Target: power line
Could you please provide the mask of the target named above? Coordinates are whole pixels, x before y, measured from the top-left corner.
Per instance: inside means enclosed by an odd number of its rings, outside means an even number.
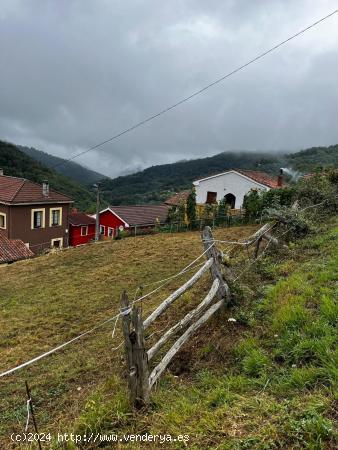
[[[107,139],[87,149],[82,151],[71,157],[51,167],[53,169],[63,165],[75,159],[112,141],[142,126],[160,116],[166,113],[188,101],[201,94],[205,91],[218,84],[257,61],[299,36],[303,34],[307,31],[336,14],[338,10],[338,8],[329,14],[314,22],[305,28],[255,57],[242,65],[191,94],[188,96],[152,115]]]

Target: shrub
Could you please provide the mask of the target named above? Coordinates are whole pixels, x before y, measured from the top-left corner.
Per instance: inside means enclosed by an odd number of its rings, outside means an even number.
[[[257,190],[252,190],[247,194],[245,196],[243,202],[243,207],[245,211],[245,216],[248,220],[253,219],[255,219],[259,217],[262,211],[262,202],[261,193]]]
[[[219,202],[216,214],[216,224],[218,225],[222,225],[227,219],[228,212],[229,208],[224,198]]]
[[[280,222],[289,230],[289,234],[293,235],[295,237],[303,237],[311,231],[311,225],[310,221],[306,217],[306,215],[301,213],[297,210],[282,206],[278,208],[271,208],[264,210],[263,217],[268,220],[276,220]]]
[[[116,235],[115,239],[118,240],[125,238],[127,235],[128,237],[128,232],[123,229],[123,230],[118,229],[117,235]]]
[[[268,191],[260,191],[256,189],[251,190],[244,198],[243,205],[244,210],[245,208],[245,215],[247,219],[255,219],[259,218],[263,214],[265,210],[269,208],[290,207],[294,200],[296,188],[294,187],[285,187],[281,189],[272,189]]]
[[[267,219],[275,218],[292,227],[296,235],[299,236],[306,234],[310,229],[309,221],[317,222],[319,217],[320,219],[338,213],[338,170],[333,170],[328,172],[321,172],[309,178],[302,179],[294,185],[280,189],[272,189],[268,191],[251,190],[244,198],[243,206],[245,210],[245,215],[247,219],[257,219],[263,217]],[[298,205],[298,209],[291,209],[290,207],[295,201]]]

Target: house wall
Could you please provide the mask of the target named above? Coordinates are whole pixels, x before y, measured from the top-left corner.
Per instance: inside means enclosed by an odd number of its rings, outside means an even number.
[[[24,243],[28,243],[30,248],[34,253],[38,253],[46,248],[50,248],[52,239],[63,238],[63,246],[68,246],[69,235],[67,231],[69,224],[68,225],[69,204],[55,204],[33,205],[11,205],[8,207],[7,224],[7,236],[11,239],[21,239]],[[45,209],[45,228],[33,229],[31,227],[31,213],[32,209]],[[50,226],[50,210],[53,208],[62,208],[62,225],[58,226]]]
[[[103,236],[108,237],[108,227],[113,228],[114,230],[114,236],[116,236],[118,231],[118,228],[122,225],[125,229],[125,223],[122,221],[109,210],[100,213],[100,225],[102,225],[105,227],[104,234]]]
[[[76,226],[70,225],[69,230],[69,244],[70,246],[74,246],[86,244],[91,241],[95,239],[95,224],[91,224],[89,225],[85,225],[88,226],[88,233],[85,237],[81,235],[81,230],[82,226]]]
[[[221,175],[194,183],[196,192],[196,204],[204,204],[206,201],[208,191],[217,193],[217,200],[218,202],[223,199],[226,194],[232,193],[236,198],[235,208],[241,208],[243,204],[244,196],[252,189],[269,190],[269,188],[234,172],[229,172]]]
[[[0,204],[0,213],[2,213],[6,215],[6,227],[5,229],[1,229],[3,234],[7,237],[9,237],[8,234],[9,229],[10,211],[8,206]]]

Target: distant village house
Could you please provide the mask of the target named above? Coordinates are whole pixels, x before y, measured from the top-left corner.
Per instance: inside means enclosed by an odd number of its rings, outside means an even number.
[[[275,188],[283,187],[283,177],[282,173],[277,177],[273,177],[263,172],[237,169],[235,170],[230,170],[197,180],[193,182],[196,193],[196,203],[199,205],[216,203],[224,199],[231,209],[238,209],[242,208],[245,195],[254,189],[266,191]]]
[[[186,204],[189,196],[190,192],[189,190],[184,190],[186,191],[183,191],[176,193],[165,201],[164,203],[172,207],[178,206],[181,204]]]
[[[0,228],[4,236],[10,240],[22,240],[36,255],[46,248],[60,248],[64,246],[68,246],[69,235],[68,234],[68,222],[69,208],[72,202],[71,198],[54,190],[50,189],[47,181],[41,185],[22,178],[7,176],[0,170]]]
[[[95,239],[96,220],[91,216],[82,212],[78,212],[75,208],[69,215],[69,245],[72,246],[84,245]]]
[[[100,236],[105,237],[112,238],[117,236],[120,228],[131,232],[136,229],[140,230],[151,229],[158,225],[162,225],[167,222],[168,218],[169,205],[161,204],[163,205],[137,205],[115,206],[111,206],[105,209],[100,212]]]

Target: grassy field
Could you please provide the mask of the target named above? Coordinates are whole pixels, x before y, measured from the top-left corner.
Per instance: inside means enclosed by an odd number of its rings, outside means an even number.
[[[338,226],[331,226],[320,235],[309,237],[290,246],[290,250],[270,254],[245,275],[237,289],[233,306],[212,319],[194,339],[182,350],[152,394],[152,404],[148,411],[137,414],[130,414],[125,383],[117,375],[100,387],[88,400],[75,428],[78,433],[98,432],[103,433],[139,433],[185,435],[190,437],[188,444],[173,443],[164,448],[217,449],[221,450],[302,449],[316,450],[337,448],[336,420],[337,366],[337,332]],[[142,449],[145,444],[120,444],[117,448]],[[161,446],[149,443],[146,448],[157,449]],[[228,322],[229,317],[235,318],[237,322]],[[185,300],[192,301],[193,294]]]
[[[1,354],[0,367],[1,372],[36,356],[77,335],[116,313],[119,307],[119,295],[125,288],[133,298],[138,286],[164,278],[179,270],[202,252],[199,232],[192,233],[166,234],[134,238],[77,248],[0,268],[1,285],[0,290],[0,350]],[[87,399],[104,381],[121,372],[123,365],[123,351],[111,351],[120,341],[120,333],[112,340],[112,323],[66,348],[20,371],[0,379],[0,448],[11,448],[9,436],[13,431],[23,432],[26,418],[26,401],[24,381],[28,381],[32,389],[40,431],[46,432],[67,431],[84,407]],[[174,280],[161,293],[146,300],[143,305],[144,312],[151,311],[158,302],[174,288],[179,286],[190,275],[186,275],[180,279]],[[215,234],[221,238],[237,239],[250,235],[256,227],[251,226],[217,230]],[[209,287],[209,282],[203,282],[185,298],[190,301],[198,298]],[[182,302],[171,311],[181,314],[180,310],[185,308]],[[159,329],[165,323],[158,322]]]

